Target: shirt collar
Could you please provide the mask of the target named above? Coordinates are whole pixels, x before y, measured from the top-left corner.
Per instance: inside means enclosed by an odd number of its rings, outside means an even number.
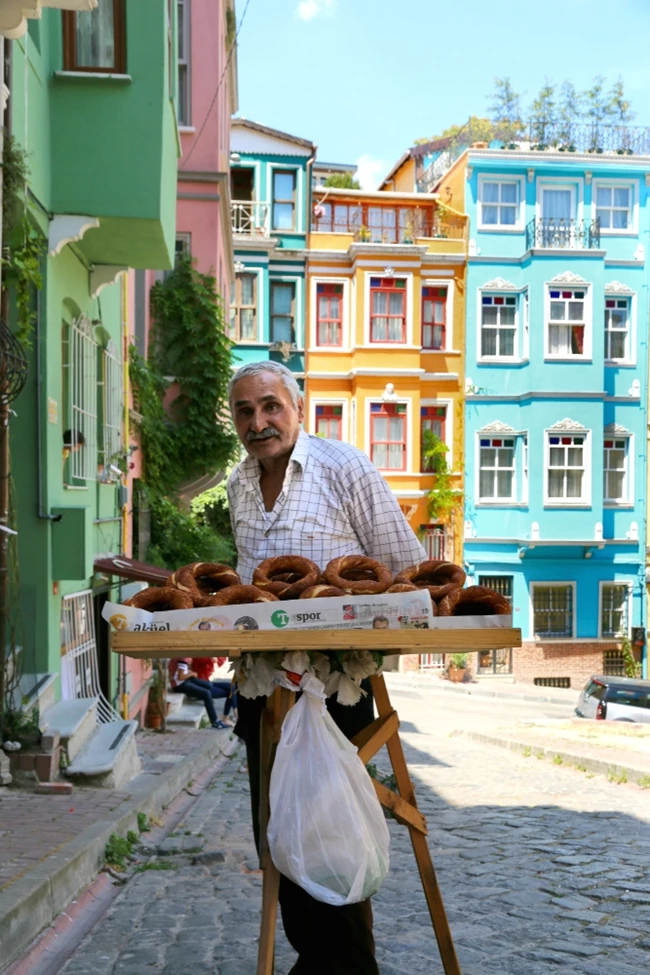
[[[309,436],[305,431],[301,429],[291,455],[289,463],[296,462],[304,471],[308,457],[310,440]],[[248,454],[241,462],[239,466],[240,473],[243,479],[248,482],[258,480],[261,472],[261,466],[258,459]]]

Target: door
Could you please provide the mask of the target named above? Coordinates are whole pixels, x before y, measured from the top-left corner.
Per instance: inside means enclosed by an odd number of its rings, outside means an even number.
[[[543,244],[548,247],[572,247],[574,228],[574,196],[572,187],[542,187],[542,201],[541,199]]]
[[[503,649],[478,651],[477,674],[512,674],[512,648],[503,648]],[[479,576],[478,584],[492,589],[504,596],[512,607],[513,585],[513,576]]]

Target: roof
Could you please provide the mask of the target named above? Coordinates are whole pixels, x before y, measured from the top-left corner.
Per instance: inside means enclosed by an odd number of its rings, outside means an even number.
[[[245,128],[249,130],[270,136],[311,150],[315,152],[316,147],[310,140],[294,136],[279,130],[242,118],[233,118],[231,122],[231,130],[238,128]]]
[[[347,163],[331,162],[319,161],[314,163],[313,171],[327,170],[345,172],[355,172],[358,168],[356,163]]]
[[[169,570],[135,560],[123,555],[111,557],[102,557],[94,560],[94,571],[117,576],[129,579],[157,584],[164,583],[169,578],[171,570]]]
[[[380,188],[390,181],[404,164],[410,159],[417,159],[431,152],[435,152],[447,148],[451,140],[450,138],[444,137],[414,146],[406,150],[394,165],[382,181],[380,185]]]

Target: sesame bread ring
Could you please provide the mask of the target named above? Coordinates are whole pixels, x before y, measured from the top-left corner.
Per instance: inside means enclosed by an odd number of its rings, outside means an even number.
[[[428,587],[441,587],[449,585],[460,587],[464,584],[467,575],[462,568],[454,563],[437,560],[423,562],[407,568],[396,575],[394,581],[398,583],[412,583],[419,588]]]
[[[183,566],[174,572],[170,578],[169,584],[180,590],[188,592],[192,595],[195,606],[200,607],[211,605],[207,600],[216,593],[228,587],[241,584],[241,579],[237,572],[228,566],[218,563],[197,562]]]
[[[342,597],[346,595],[345,591],[336,587],[323,584],[318,584],[307,589],[301,594],[300,599],[322,598],[337,597]]]
[[[472,586],[465,589],[461,589],[453,593],[448,597],[451,604],[453,616],[492,615],[511,615],[512,609],[507,599],[502,595],[487,587],[481,586]]]
[[[386,594],[398,593],[402,593],[414,591],[418,591],[418,587],[409,583],[395,583],[386,590]]]
[[[380,562],[365,556],[344,556],[333,560],[329,563],[324,572],[325,579],[328,584],[344,590],[348,594],[354,595],[383,593],[391,586],[393,582],[390,570]],[[374,579],[351,579],[349,573],[356,574],[362,571],[372,571]]]
[[[320,576],[320,569],[315,563],[308,559],[300,556],[282,556],[266,559],[253,571],[253,585],[264,591],[272,592],[271,585],[279,583],[286,584],[287,588],[280,594],[283,600],[297,599],[307,589],[317,584]]]
[[[277,596],[270,592],[264,592],[255,586],[239,584],[239,585],[231,586],[212,597],[211,605],[216,606],[234,605],[252,603],[258,603],[278,600]]]
[[[445,595],[436,603],[432,602],[432,606],[437,606],[437,616],[452,616],[452,604],[450,600],[450,595]]]
[[[160,612],[179,609],[191,609],[194,605],[192,597],[189,593],[181,591],[172,587],[148,587],[125,601],[124,605],[144,609],[151,612]]]

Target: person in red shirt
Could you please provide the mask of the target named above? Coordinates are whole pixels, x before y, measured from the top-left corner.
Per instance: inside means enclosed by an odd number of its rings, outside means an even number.
[[[202,700],[212,727],[216,729],[222,729],[230,727],[230,722],[225,723],[218,719],[214,706],[212,690],[210,682],[199,678],[196,672],[192,667],[190,658],[170,660],[168,668],[171,691],[175,693],[182,693],[190,698]]]
[[[232,709],[237,709],[237,702],[236,691],[234,683],[227,679],[217,680],[211,680],[216,663],[219,668],[226,661],[227,657],[201,657],[191,659],[191,667],[204,684],[210,684],[213,699],[225,698],[223,712],[222,723],[227,727],[232,725],[229,715]]]

